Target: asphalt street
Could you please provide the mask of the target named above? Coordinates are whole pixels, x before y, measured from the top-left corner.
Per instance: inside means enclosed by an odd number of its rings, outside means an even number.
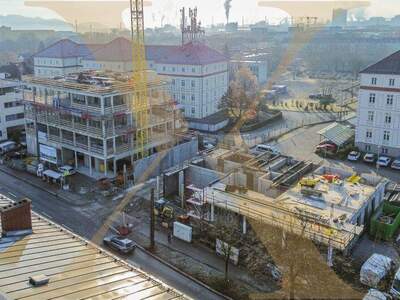
[[[44,191],[34,187],[26,183],[0,171],[0,192],[13,200],[18,200],[26,197],[31,199],[34,211],[63,226],[75,233],[89,240],[97,231],[106,215],[99,216],[97,210],[90,210],[84,207],[72,207],[58,198]],[[161,281],[173,287],[194,299],[224,299],[206,288],[157,260],[145,252],[138,250],[135,253],[125,259],[130,263]],[[93,211],[93,215],[89,214]]]

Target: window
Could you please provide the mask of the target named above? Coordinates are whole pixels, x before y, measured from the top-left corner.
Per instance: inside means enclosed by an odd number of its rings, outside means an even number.
[[[185,87],[185,80],[182,80],[181,82],[181,86],[184,87]]]
[[[6,119],[6,122],[22,119],[24,118],[24,113],[19,113],[17,114],[7,115],[5,119]]]
[[[196,73],[196,69],[194,68],[192,68],[192,73]]]
[[[164,65],[162,69],[164,70],[162,71],[166,71],[166,67]]]
[[[187,99],[186,98],[184,94],[181,96],[182,101],[183,100]]]
[[[175,85],[175,79],[172,79],[172,85]]]
[[[172,69],[172,70],[174,73],[176,69],[175,68],[174,66]]]
[[[371,84],[374,85],[378,84],[377,83],[377,78],[375,77],[374,76],[371,80]]]
[[[382,154],[388,154],[388,149],[386,148],[382,148],[381,151]]]
[[[22,103],[15,101],[11,101],[13,102],[5,102],[4,105],[5,108],[10,108],[19,106],[23,105]]]
[[[389,79],[389,86],[394,86],[395,84],[395,79]]]
[[[0,131],[0,137],[2,137],[2,134],[3,136],[1,129]]]
[[[195,81],[193,79],[191,82],[191,87],[194,88],[195,86]]]
[[[183,66],[182,68],[182,72],[185,72],[185,68]]]
[[[372,138],[372,131],[368,130],[367,129],[366,136],[368,138]]]
[[[375,103],[376,95],[377,94],[371,93],[369,96],[369,103],[371,103],[371,104]]]
[[[393,105],[393,100],[394,96],[392,95],[387,95],[387,105]]]
[[[191,109],[191,113],[194,114],[195,114],[195,108],[193,106]]]
[[[385,141],[389,141],[390,139],[390,132],[388,131],[384,131],[383,141],[384,140]]]
[[[365,145],[365,150],[366,152],[370,152],[371,150],[371,145]]]
[[[368,121],[373,122],[374,120],[374,112],[372,111],[368,111]]]
[[[391,122],[391,117],[390,113],[386,113],[385,116],[385,122],[386,124],[390,124]]]
[[[192,94],[191,96],[191,100],[194,101],[195,101],[195,95]]]

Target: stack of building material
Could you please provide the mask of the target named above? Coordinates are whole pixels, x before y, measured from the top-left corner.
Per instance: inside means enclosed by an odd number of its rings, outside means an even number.
[[[388,257],[375,253],[362,265],[360,273],[360,282],[368,286],[376,288],[381,280],[385,277],[390,270],[392,265],[392,260]]]

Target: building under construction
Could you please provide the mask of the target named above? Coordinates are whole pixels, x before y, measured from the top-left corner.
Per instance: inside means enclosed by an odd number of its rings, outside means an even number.
[[[334,169],[304,161],[300,161],[283,155],[267,152],[256,154],[219,148],[200,159],[197,159],[183,170],[185,177],[180,183],[186,182],[188,216],[211,222],[217,221],[220,213],[229,211],[236,216],[245,234],[248,227],[248,219],[277,227],[290,232],[302,235],[316,242],[347,252],[353,247],[373,212],[383,200],[386,181],[379,177],[366,174],[357,175],[340,169]],[[174,181],[170,177],[168,184]]]
[[[50,164],[58,165],[69,164],[73,166],[79,171],[96,178],[107,176],[113,177],[126,166],[128,168],[145,153],[149,155],[174,146],[182,141],[182,137],[175,135],[181,131],[182,125],[175,104],[167,93],[167,82],[151,71],[147,71],[147,125],[140,124],[141,130],[145,131],[145,145],[139,145],[137,132],[138,128],[137,115],[133,95],[140,92],[131,79],[131,73],[118,73],[106,71],[87,71],[54,78],[25,77],[23,81],[24,87],[20,89],[16,96],[25,103],[27,143],[29,153],[39,154],[40,158]]]

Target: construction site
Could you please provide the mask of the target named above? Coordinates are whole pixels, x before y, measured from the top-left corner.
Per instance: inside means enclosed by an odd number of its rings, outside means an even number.
[[[134,103],[135,85],[130,79],[131,74],[94,71],[88,71],[57,78],[46,78],[28,77],[24,79],[25,87],[19,91],[18,95],[26,105],[26,123],[28,152],[34,154],[39,153],[41,157],[47,157],[47,162],[54,165],[69,164],[86,175],[97,178],[102,177],[115,177],[118,172],[122,172],[124,167],[132,169],[135,161],[192,140],[181,133],[183,128],[177,109],[167,93],[166,81],[150,71],[146,72],[147,82],[147,96],[148,102],[145,115],[136,109]],[[193,156],[196,152],[196,147],[188,147],[187,152]]]
[[[353,174],[340,169],[329,168],[304,161],[299,161],[287,156],[268,152],[260,154],[252,154],[239,150],[231,150],[219,148],[204,156],[194,160],[183,168],[174,172],[164,174],[164,181],[168,186],[165,196],[177,195],[191,218],[213,223],[218,221],[219,216],[228,211],[235,217],[242,233],[246,234],[249,228],[248,219],[280,228],[285,231],[303,236],[317,243],[334,248],[345,254],[350,252],[362,233],[371,215],[384,199],[384,193],[387,182],[381,177],[364,174]]]

